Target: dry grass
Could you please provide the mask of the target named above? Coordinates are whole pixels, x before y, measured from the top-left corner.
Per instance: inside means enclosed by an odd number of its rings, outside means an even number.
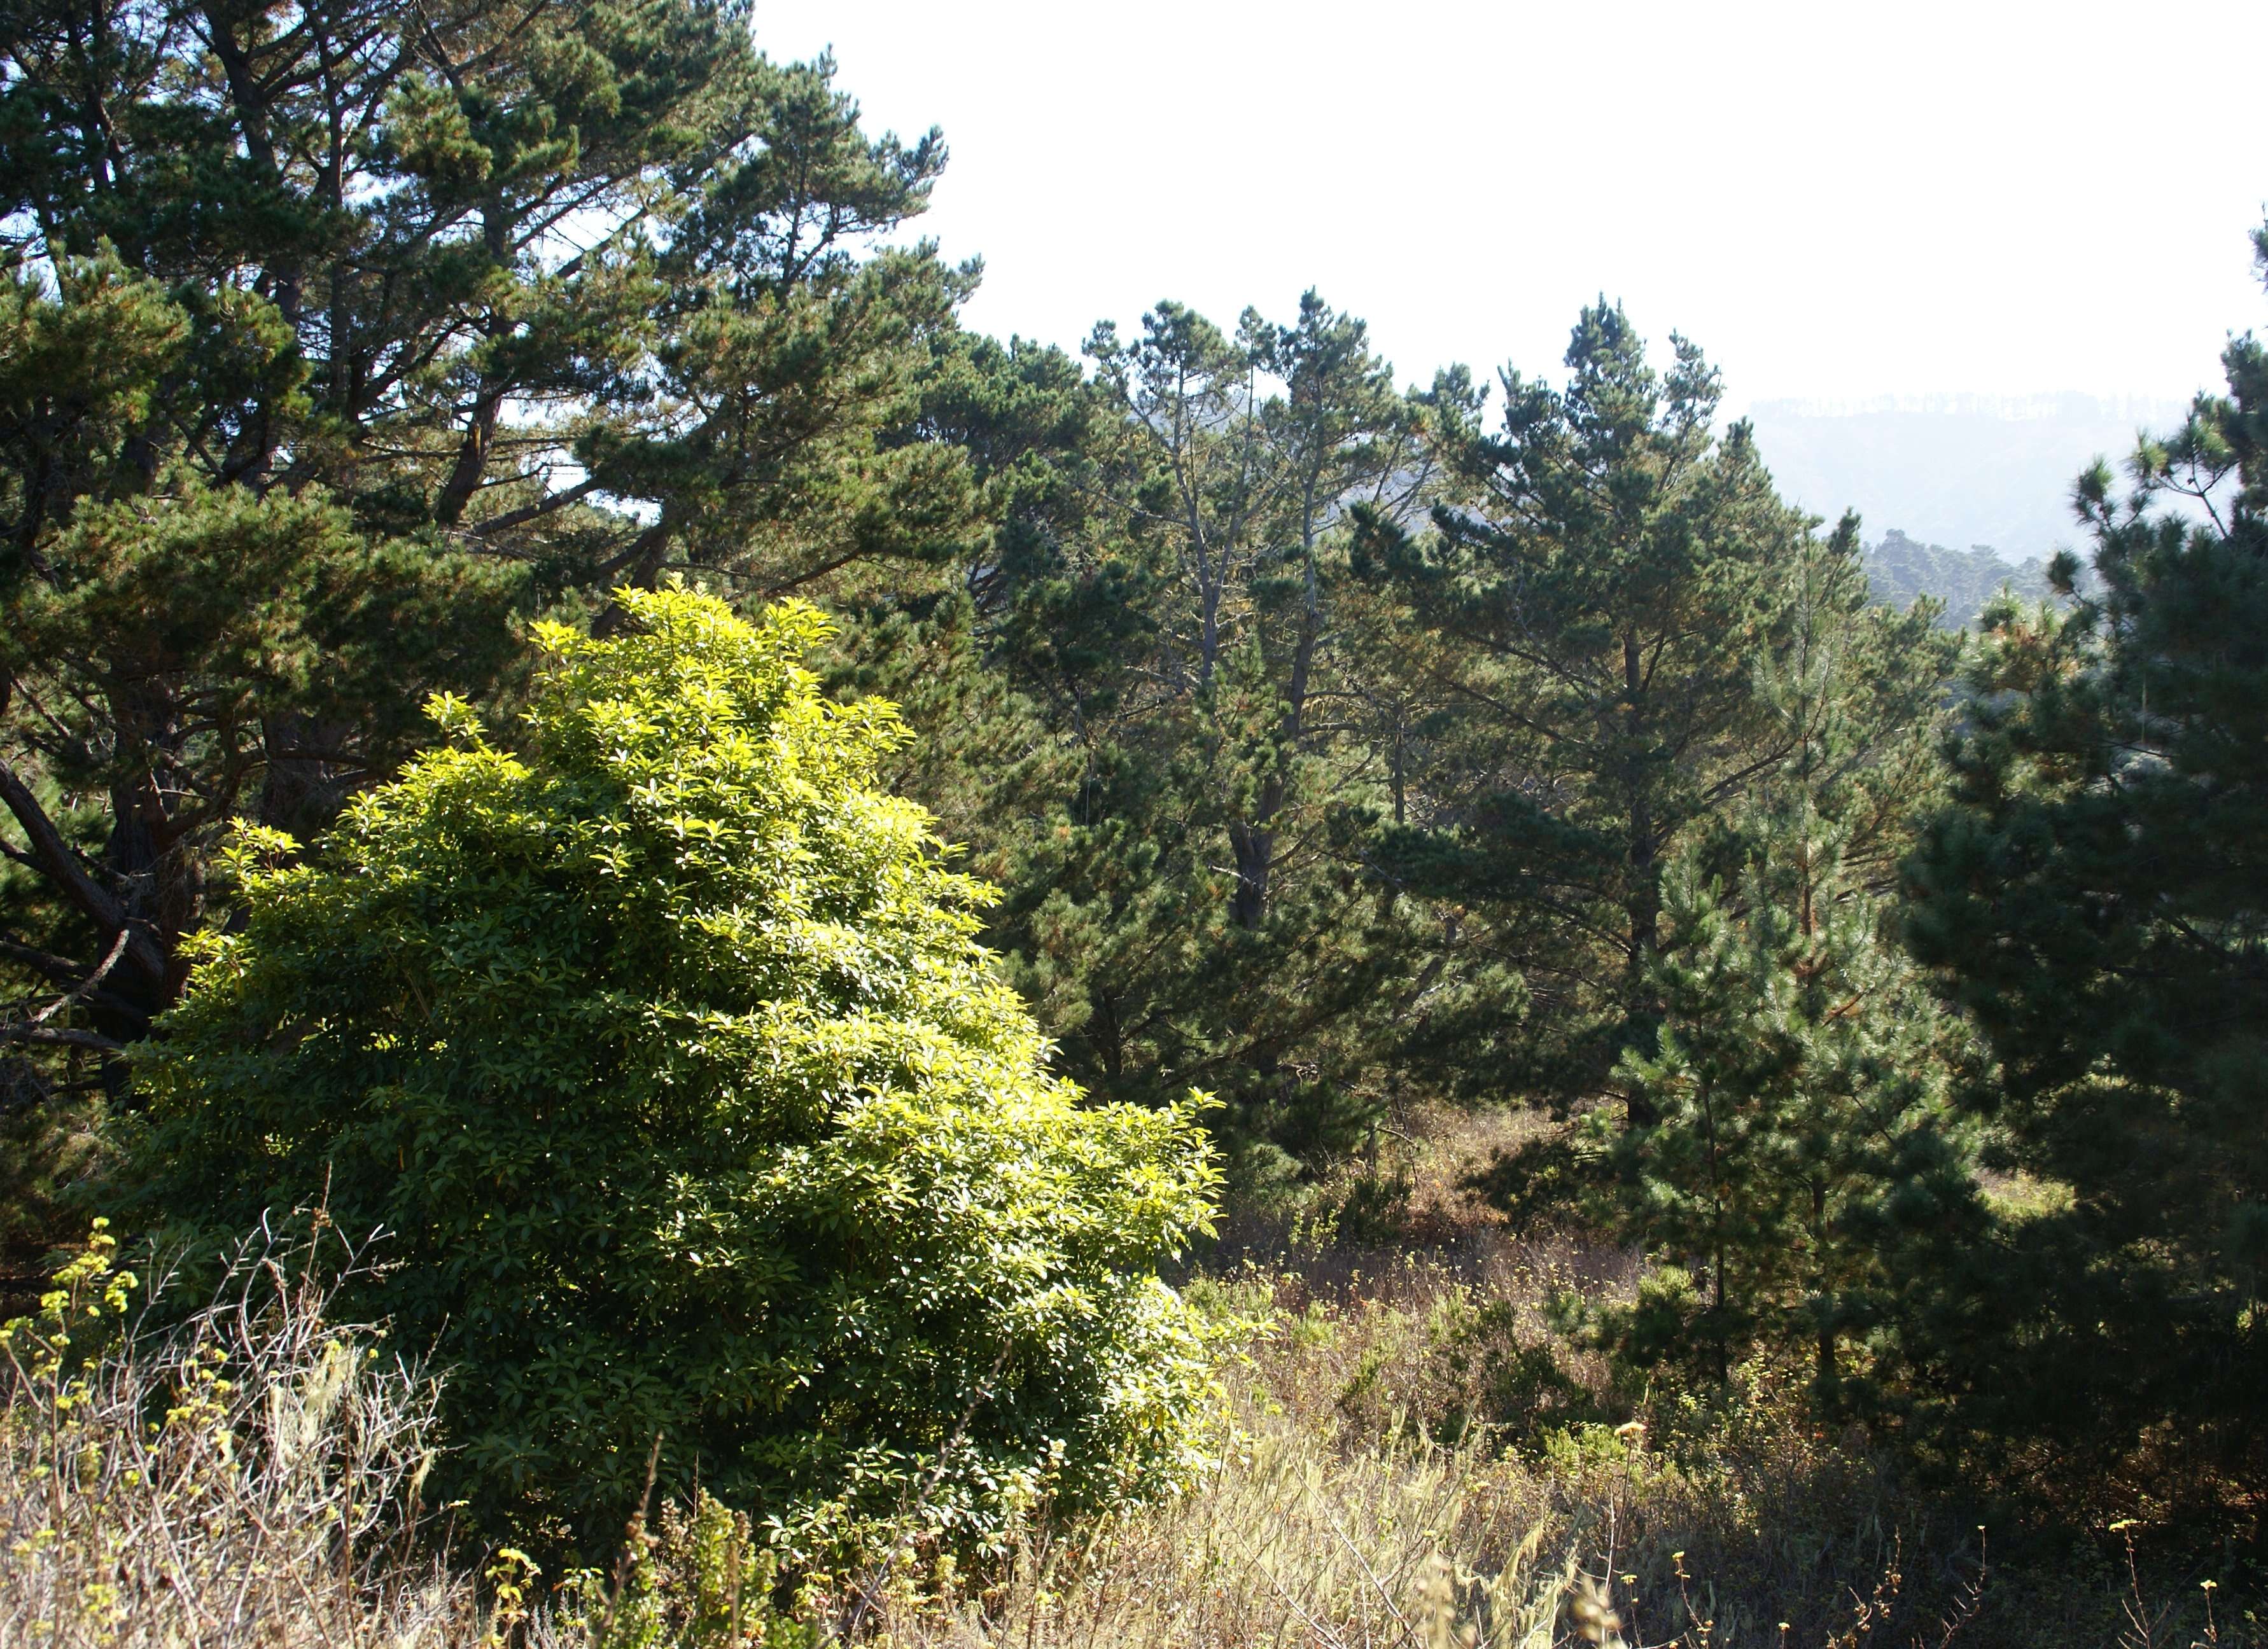
[[[379,1358],[369,1333],[325,1320],[325,1296],[297,1255],[261,1244],[246,1248],[222,1289],[201,1308],[157,1326],[173,1303],[164,1285],[142,1292],[112,1265],[110,1240],[98,1229],[93,1243],[61,1275],[38,1315],[9,1329],[0,1373],[8,1383],[0,1420],[0,1644],[73,1645],[411,1645],[442,1643],[470,1616],[471,1592],[416,1549],[416,1490],[430,1456],[433,1388],[416,1372]]]
[[[2130,1649],[2268,1644],[2250,1599],[2201,1588],[2194,1563],[2128,1568],[2121,1535],[2056,1552],[2033,1546],[2021,1568],[1986,1567],[1984,1535],[1963,1507],[1916,1490],[1859,1435],[1829,1433],[1808,1420],[1799,1390],[1753,1368],[1721,1395],[1602,1392],[1602,1370],[1561,1353],[1559,1368],[1602,1417],[1543,1420],[1523,1411],[1517,1356],[1550,1346],[1549,1293],[1572,1278],[1615,1283],[1613,1260],[1559,1237],[1503,1248],[1478,1281],[1408,1255],[1374,1274],[1251,1270],[1207,1288],[1244,1314],[1271,1316],[1275,1329],[1226,1375],[1219,1464],[1183,1498],[1095,1528],[1049,1532],[1040,1519],[997,1572],[978,1579],[909,1565],[884,1587],[883,1635],[912,1649],[1211,1649],[1263,1644],[1324,1649],[1640,1645],[1654,1649]]]
[[[1132,1649],[1290,1644],[1328,1645],[1454,1643],[1539,1646],[1563,1640],[1557,1620],[1567,1554],[1542,1549],[1542,1528],[1497,1486],[1471,1450],[1419,1447],[1395,1454],[1342,1454],[1297,1427],[1248,1410],[1218,1467],[1187,1495],[1138,1515],[1024,1542],[993,1584],[971,1586],[944,1604],[902,1586],[881,1627],[894,1641],[924,1645],[1108,1645]],[[1459,1550],[1484,1559],[1484,1572],[1456,1561]]]
[[[1643,1422],[1580,1424],[1543,1448],[1506,1450],[1500,1424],[1487,1417],[1491,1363],[1483,1342],[1513,1347],[1541,1321],[1446,1272],[1408,1263],[1372,1287],[1324,1298],[1306,1277],[1248,1275],[1227,1291],[1241,1308],[1270,1310],[1278,1327],[1227,1381],[1219,1464],[1183,1498],[1096,1528],[1028,1539],[993,1584],[964,1588],[950,1611],[903,1576],[891,1627],[902,1641],[929,1645],[1154,1646],[1469,1645],[1532,1647],[1612,1641],[1730,1645],[1829,1642],[1866,1610],[1872,1631],[1900,1609],[1901,1535],[1877,1468],[1775,1424],[1754,1425],[1734,1458],[1697,1471],[1648,1444]],[[1575,1256],[1550,1251],[1530,1256],[1532,1284],[1553,1282]]]
[[[1063,1528],[1037,1505],[1005,1551],[963,1569],[910,1541],[855,1581],[778,1576],[744,1517],[708,1502],[634,1527],[619,1570],[556,1583],[509,1554],[463,1555],[447,1570],[424,1544],[415,1490],[431,1441],[432,1388],[415,1372],[372,1357],[370,1335],[326,1321],[323,1294],[294,1255],[248,1250],[228,1290],[162,1335],[135,1314],[99,1245],[67,1271],[42,1320],[10,1340],[11,1399],[0,1417],[0,1645],[453,1645],[471,1649],[785,1649],[851,1636],[911,1649],[1384,1649],[1927,1645],[2238,1645],[2264,1641],[2226,1589],[2209,1634],[2198,1602],[2120,1550],[1980,1582],[1977,1532],[1852,1436],[1826,1436],[1764,1374],[1700,1397],[1626,1389],[1555,1338],[1550,1300],[1560,1290],[1627,1287],[1627,1258],[1557,1237],[1462,1247],[1443,1259],[1331,1254],[1193,1283],[1218,1308],[1267,1325],[1222,1376],[1215,1463],[1181,1497],[1100,1524]]]

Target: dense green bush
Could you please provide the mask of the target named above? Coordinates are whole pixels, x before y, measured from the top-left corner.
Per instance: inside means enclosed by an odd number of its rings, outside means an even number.
[[[595,1550],[617,1536],[659,1433],[665,1489],[693,1480],[771,1527],[791,1553],[839,1557],[910,1501],[962,1541],[1035,1494],[1090,1507],[1152,1490],[1186,1467],[1205,1332],[1155,1270],[1207,1218],[1214,1172],[1192,1108],[1086,1108],[973,937],[981,886],[946,869],[927,813],[872,787],[875,762],[904,736],[887,704],[826,703],[799,660],[826,630],[815,610],[787,604],[755,629],[704,596],[623,592],[627,626],[609,640],[543,627],[547,659],[516,754],[490,742],[461,704],[436,703],[448,742],[352,806],[335,832],[306,858],[274,833],[249,833],[235,855],[232,917],[206,939],[186,997],[141,1069],[152,1106],[135,1187],[147,1217],[208,1240],[303,1209],[357,1235],[383,1226],[393,1270],[356,1302],[447,1366],[446,1487],[482,1527]]]

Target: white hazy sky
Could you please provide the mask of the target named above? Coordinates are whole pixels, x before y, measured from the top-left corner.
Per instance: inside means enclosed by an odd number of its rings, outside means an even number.
[[[1282,318],[1307,285],[1371,322],[1374,340],[1410,381],[1451,360],[1555,373],[1578,306],[1603,291],[1655,337],[1675,328],[1697,340],[1726,372],[1728,401],[2059,392],[2180,398],[2212,380],[2225,335],[2268,320],[2245,238],[2268,200],[2268,144],[2258,118],[2268,26],[2264,0],[2173,0],[2164,4],[1719,0],[1720,4],[1262,4],[1257,1],[757,0],[757,42],[776,58],[806,57],[831,44],[872,129],[943,127],[954,158],[923,227],[954,258],[981,254],[989,271],[969,324],[1075,346],[1098,316],[1129,324],[1160,298],[1176,297],[1229,324],[1247,303]]]

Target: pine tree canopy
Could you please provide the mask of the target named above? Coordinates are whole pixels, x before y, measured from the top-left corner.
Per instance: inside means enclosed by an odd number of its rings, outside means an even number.
[[[827,63],[779,66],[754,49],[745,6],[700,0],[496,8],[482,4],[148,7],[116,0],[44,0],[10,10],[0,39],[0,607],[11,641],[0,797],[31,846],[8,955],[32,972],[82,983],[116,946],[78,1045],[105,1051],[137,1036],[180,987],[180,939],[201,921],[204,865],[218,830],[239,812],[298,831],[325,824],[346,795],[391,769],[427,693],[509,685],[518,617],[545,603],[578,608],[687,564],[759,593],[804,586],[867,561],[956,556],[970,530],[967,464],[954,447],[899,438],[917,413],[916,379],[974,277],[918,245],[868,255],[868,242],[920,212],[946,155],[939,137],[869,139]]]
[[[1697,348],[1679,339],[1672,368],[1657,374],[1627,316],[1603,305],[1584,312],[1568,348],[1564,390],[1506,371],[1501,433],[1483,433],[1476,397],[1463,398],[1455,453],[1467,492],[1437,508],[1429,536],[1373,519],[1365,538],[1365,569],[1408,603],[1414,621],[1450,643],[1436,668],[1449,789],[1427,824],[1390,833],[1385,859],[1403,887],[1491,914],[1490,944],[1527,978],[1536,1008],[1514,1043],[1484,1023],[1486,1068],[1525,1091],[1566,1102],[1621,1088],[1612,1071],[1622,1051],[1651,1040],[1648,970],[1662,943],[1661,874],[1679,843],[1782,765],[1797,747],[1791,725],[1759,690],[1759,670],[1787,654],[1803,572],[1822,554],[1855,560],[1855,519],[1822,552],[1811,536],[1816,523],[1780,501],[1742,423],[1714,435],[1719,380]],[[1882,678],[1877,740],[1911,724],[1943,650],[1914,636],[1870,655],[1907,660]],[[1836,578],[1834,622],[1857,623],[1864,579]],[[1914,767],[1884,769],[1911,782]]]
[[[2052,1401],[2025,1397],[1999,1418],[2006,1429],[2051,1428],[2124,1448],[2170,1412],[2181,1416],[2178,1441],[2256,1475],[2268,1441],[2257,1395],[2268,1384],[2260,1303],[2268,1256],[2268,350],[2249,335],[2227,348],[2228,394],[2201,394],[2180,431],[2140,444],[2123,497],[2101,463],[2078,482],[2074,507],[2094,535],[2094,584],[2082,592],[2072,557],[2056,570],[2069,615],[2005,602],[1987,614],[1990,644],[1972,666],[1963,725],[1951,749],[1956,793],[1911,863],[1910,944],[1988,1040],[1999,1068],[1972,1101],[2001,1121],[2014,1162],[2065,1192],[2068,1200],[2010,1233],[2007,1271],[2029,1278],[1999,1330],[1972,1354],[1998,1358],[2020,1347],[2027,1371],[2056,1367]],[[2268,229],[2257,239],[2268,276]]]
[[[1865,580],[1845,540],[1812,543],[1791,578],[1787,647],[1758,677],[1759,696],[1778,724],[1789,753],[1718,831],[1689,838],[1665,876],[1664,933],[1647,982],[1660,1018],[1654,1045],[1626,1052],[1617,1071],[1645,1100],[1637,1127],[1598,1130],[1624,1178],[1612,1200],[1615,1224],[1661,1262],[1633,1307],[1605,1313],[1609,1340],[1643,1365],[1675,1359],[1724,1382],[1732,1365],[1760,1345],[1810,1352],[1815,1396],[1830,1413],[1874,1406],[1900,1388],[1928,1326],[1927,1277],[1982,1230],[1974,1124],[1951,1104],[1955,1076],[1973,1064],[1962,1025],[1941,1011],[1913,965],[1890,939],[1889,868],[1906,838],[1902,814],[1931,762],[1941,711],[1927,708],[1932,679],[1910,666],[1929,615],[1853,608]]]

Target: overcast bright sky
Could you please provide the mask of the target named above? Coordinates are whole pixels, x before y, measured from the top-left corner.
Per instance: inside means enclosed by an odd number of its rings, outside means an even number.
[[[1697,339],[1726,372],[1729,401],[2056,391],[2181,398],[2212,379],[2225,335],[2268,321],[2245,236],[2268,202],[2268,144],[2258,118],[2268,27],[2264,0],[2175,0],[2175,4],[1260,4],[1256,0],[757,0],[757,41],[776,58],[806,57],[831,44],[873,129],[943,127],[954,157],[923,226],[954,258],[981,254],[988,274],[969,324],[1075,346],[1098,316],[1130,323],[1160,298],[1178,297],[1228,324],[1247,303],[1283,318],[1306,285],[1371,321],[1374,340],[1410,381],[1451,360],[1555,372],[1578,306],[1603,290],[1656,337],[1674,328]]]

